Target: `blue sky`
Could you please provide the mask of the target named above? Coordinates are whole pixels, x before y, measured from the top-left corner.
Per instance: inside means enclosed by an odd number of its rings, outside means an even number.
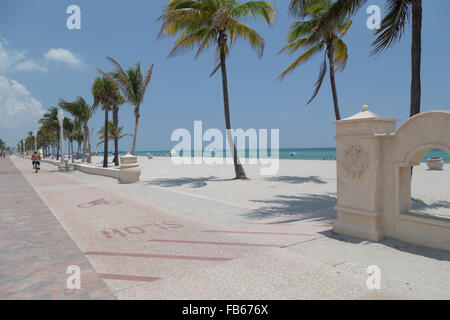
[[[35,1],[17,0],[2,0],[0,8],[0,137],[12,146],[30,130],[36,129],[40,110],[57,105],[58,99],[73,100],[79,94],[92,104],[90,89],[97,72],[96,66],[108,72],[113,67],[105,58],[111,55],[124,66],[134,65],[139,60],[145,69],[155,63],[153,76],[143,107],[136,150],[167,150],[175,144],[170,141],[171,132],[178,127],[192,130],[194,120],[203,120],[203,127],[224,129],[224,121],[220,72],[212,78],[207,77],[215,65],[214,51],[205,52],[195,61],[193,52],[166,60],[174,39],[156,40],[160,25],[156,20],[160,14],[165,1],[50,0]],[[328,75],[316,100],[309,105],[305,105],[312,93],[319,69],[320,56],[303,65],[282,81],[276,80],[277,75],[295,58],[277,54],[285,41],[290,20],[287,14],[288,0],[274,0],[278,15],[275,24],[270,27],[261,23],[248,22],[266,39],[265,55],[260,60],[245,42],[238,42],[227,60],[232,124],[233,128],[280,128],[280,147],[331,147],[335,145],[334,136],[335,132],[333,107]],[[369,0],[366,6],[353,19],[353,25],[344,39],[348,46],[349,58],[347,68],[337,75],[337,86],[342,117],[346,117],[358,112],[363,104],[368,104],[372,112],[404,121],[409,116],[410,58],[410,27],[400,43],[379,56],[369,56],[374,32],[366,27],[366,7],[372,4],[383,6],[384,1]],[[450,109],[450,58],[449,18],[450,4],[448,0],[423,1],[422,110]],[[71,3],[81,7],[81,30],[68,30],[66,26],[66,9]],[[133,132],[134,119],[131,105],[126,104],[121,107],[120,122],[126,132]],[[103,113],[99,111],[89,125],[98,131],[103,121]],[[128,150],[131,145],[131,137],[121,140],[120,150]],[[98,142],[93,136],[93,146]]]

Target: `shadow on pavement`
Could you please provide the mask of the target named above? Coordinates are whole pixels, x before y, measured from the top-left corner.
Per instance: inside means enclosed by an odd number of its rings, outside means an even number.
[[[339,234],[335,233],[332,230],[320,231],[319,234],[332,239],[349,243],[356,244],[361,244],[365,245],[372,244],[379,244],[397,250],[411,254],[424,256],[433,259],[445,261],[450,261],[450,252],[445,251],[421,246],[408,243],[398,240],[386,238],[378,242],[353,237]]]
[[[270,200],[252,200],[253,202],[267,204],[267,205],[255,210],[246,213],[245,217],[253,219],[270,218],[282,216],[288,216],[294,218],[283,223],[303,220],[315,218],[319,221],[322,220],[333,220],[337,217],[335,211],[333,208],[336,204],[336,195],[332,193],[326,194],[310,194],[303,196],[292,196],[278,195],[277,198]]]
[[[283,182],[288,183],[295,184],[310,183],[308,182],[319,184],[326,184],[327,182],[321,179],[317,176],[302,177],[292,176],[273,176],[275,177],[271,177],[265,178],[266,181],[275,182]]]
[[[428,204],[423,201],[419,199],[413,198],[411,198],[411,207],[413,210],[440,209],[450,209],[450,202],[448,201],[443,200],[434,202],[430,204]]]
[[[213,181],[230,181],[233,179],[219,179],[213,175],[208,177],[192,178],[185,177],[177,178],[163,178],[157,179],[147,182],[148,185],[152,185],[164,187],[174,187],[178,186],[189,185],[193,188],[199,188],[207,186],[207,183]]]

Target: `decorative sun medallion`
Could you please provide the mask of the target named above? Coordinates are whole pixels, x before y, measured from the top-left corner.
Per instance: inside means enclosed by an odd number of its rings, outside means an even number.
[[[343,162],[343,166],[348,174],[354,178],[359,179],[364,171],[368,165],[368,157],[367,153],[362,150],[359,146],[349,146],[344,152]]]

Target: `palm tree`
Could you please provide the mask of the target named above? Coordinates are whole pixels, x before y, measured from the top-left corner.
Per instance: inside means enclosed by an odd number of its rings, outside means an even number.
[[[47,146],[48,148],[47,142],[50,143],[50,137],[52,133],[47,127],[43,126],[41,126],[38,131],[38,135],[40,142],[38,143],[40,143],[42,147],[44,159],[47,155]]]
[[[96,78],[92,87],[92,93],[94,97],[94,105],[97,106],[101,103],[102,108],[105,112],[105,123],[104,127],[105,133],[104,154],[103,167],[108,167],[108,112],[112,109],[117,108],[124,100],[120,93],[119,89],[114,82],[110,79],[106,77]],[[118,160],[118,144],[115,147],[115,165],[119,165]]]
[[[116,66],[114,72],[108,74],[98,69],[104,76],[112,78],[120,88],[123,95],[129,103],[134,106],[135,124],[131,153],[135,155],[137,133],[140,115],[140,106],[142,105],[145,93],[151,79],[154,65],[152,64],[150,68],[147,71],[144,78],[141,69],[140,62],[137,62],[135,68],[130,67],[125,71],[116,60],[110,57],[106,57]]]
[[[73,143],[75,132],[74,122],[70,119],[65,117],[63,121],[63,127],[64,133],[69,142],[69,151],[68,149],[69,159],[71,156],[72,162],[73,163],[74,163],[74,159],[73,154],[74,156],[73,147]]]
[[[114,139],[116,138],[114,130],[115,127],[114,122],[110,121],[108,123],[108,139]],[[98,132],[97,130],[97,134],[99,135],[99,138],[100,142],[96,145],[98,146],[104,143],[105,141],[104,136],[105,130],[103,125]],[[126,136],[132,136],[132,134],[122,134],[123,126],[119,126],[117,130],[117,140],[119,140]]]
[[[42,138],[42,143],[44,155],[46,158],[51,151],[50,150],[50,149],[55,147],[53,146],[58,143],[59,140],[57,135],[59,134],[59,130],[55,130],[55,128],[53,127],[49,127],[44,124],[43,123],[41,127],[39,130],[40,135]],[[58,127],[59,129],[59,124]]]
[[[1,139],[0,140],[0,152],[4,152],[4,151],[6,147],[5,142]]]
[[[85,140],[85,136],[84,132],[83,125],[77,118],[75,118],[74,123],[74,127],[73,140],[77,142],[77,150],[76,155],[77,153],[77,159],[81,152],[81,146],[82,144]]]
[[[372,44],[374,48],[372,54],[377,54],[387,49],[400,40],[404,34],[410,16],[412,15],[411,26],[412,33],[411,54],[411,86],[410,117],[420,113],[421,103],[421,60],[422,16],[422,0],[386,0],[386,6],[387,12],[381,23],[380,28],[376,32],[377,37]],[[321,29],[331,25],[336,24],[345,17],[353,14],[365,4],[368,0],[335,0],[327,14],[324,15],[319,23]],[[290,6],[291,10],[297,10],[306,7],[316,0],[291,0]]]
[[[78,121],[82,123],[83,127],[84,134],[83,149],[83,157],[82,161],[84,162],[86,158],[86,154],[90,155],[87,157],[89,164],[91,157],[90,158],[91,153],[90,134],[88,123],[93,116],[96,110],[97,110],[97,106],[95,105],[90,106],[81,96],[78,96],[76,100],[72,102],[68,102],[60,98],[58,105],[63,109],[67,111],[75,117]]]
[[[26,145],[28,150],[34,150],[34,136],[32,131],[30,131],[27,133],[27,137],[25,139],[25,143]]]
[[[244,18],[262,19],[270,25],[275,19],[275,8],[269,1],[252,1],[241,4],[237,1],[223,0],[170,0],[165,6],[163,14],[157,19],[163,23],[158,37],[179,35],[169,57],[173,56],[191,49],[197,48],[196,58],[204,50],[215,46],[220,62],[210,75],[211,77],[220,67],[222,75],[223,100],[227,135],[233,157],[236,179],[247,179],[245,172],[239,161],[231,132],[231,127],[226,66],[226,56],[238,37],[248,41],[255,50],[260,58],[263,54],[264,46],[264,40],[255,30],[239,21]]]
[[[305,62],[323,50],[324,54],[314,92],[307,105],[316,97],[320,89],[327,71],[327,57],[328,59],[330,80],[333,98],[335,116],[337,121],[341,119],[339,108],[337,92],[335,80],[335,71],[339,71],[344,69],[348,58],[346,45],[341,38],[345,35],[352,23],[352,20],[343,19],[332,25],[330,29],[324,29],[319,31],[320,26],[318,25],[323,15],[327,13],[332,4],[332,0],[316,0],[307,7],[303,7],[295,12],[291,9],[291,14],[303,19],[308,18],[308,20],[298,21],[292,24],[288,36],[288,42],[279,53],[289,51],[291,55],[302,47],[307,50],[297,58],[278,78],[282,79],[288,74],[298,67],[301,63]]]
[[[59,145],[60,141],[59,136],[59,123],[57,115],[58,114],[58,110],[56,107],[52,107],[48,109],[48,110],[39,121],[39,122],[42,126],[46,128],[46,130],[53,133],[56,137],[56,141],[53,141],[56,143],[57,147],[56,151],[57,161],[59,158]]]

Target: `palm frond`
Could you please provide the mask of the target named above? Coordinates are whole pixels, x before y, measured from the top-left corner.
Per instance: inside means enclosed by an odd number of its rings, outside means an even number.
[[[306,61],[315,55],[321,50],[323,49],[324,44],[325,43],[321,42],[312,47],[304,53],[297,58],[283,73],[278,76],[278,79],[282,80],[285,76],[294,70],[302,63]]]
[[[213,28],[208,28],[210,29],[208,33],[204,36],[203,40],[200,44],[197,52],[195,56],[196,59],[204,50],[205,50],[217,44],[217,40],[216,42],[217,36],[217,30],[216,30]]]
[[[115,68],[115,72],[113,73],[113,77],[119,85],[122,91],[126,97],[129,101],[133,99],[133,94],[132,96],[133,89],[126,72],[125,72],[121,66],[116,60],[111,57],[107,57],[106,59],[110,61],[114,64]]]
[[[235,42],[237,38],[241,38],[249,42],[251,47],[255,49],[259,56],[263,54],[264,44],[263,38],[252,28],[243,24],[239,19],[250,18],[262,20],[268,23],[269,25],[273,23],[275,16],[275,7],[268,1],[251,1],[241,4],[236,0],[171,0],[165,6],[162,14],[157,20],[163,22],[158,37],[178,35],[174,47],[169,54],[170,57],[196,49],[196,58],[201,53],[207,49],[215,47],[216,55],[216,59],[218,56],[218,34],[222,32],[226,34],[228,39],[225,51],[226,56],[228,55],[230,48]],[[215,72],[219,68],[215,68],[211,75]]]
[[[309,43],[308,38],[301,38],[289,42],[278,52],[281,53],[282,53],[289,50],[289,54],[291,55],[296,51],[301,48],[307,46],[309,46]]]
[[[334,66],[336,71],[340,71],[344,69],[346,65],[348,58],[348,53],[346,44],[339,38],[335,38],[333,42],[333,45],[335,49]]]
[[[158,21],[162,21],[162,26],[159,32],[157,37],[158,39],[169,36],[173,36],[180,32],[190,29],[194,29],[199,27],[207,25],[211,18],[209,12],[196,8],[177,8],[168,10],[156,20]]]
[[[257,20],[262,18],[264,20],[270,25],[274,23],[276,12],[273,4],[267,1],[251,1],[235,6],[230,12],[230,17],[233,19],[238,19],[248,17],[250,17]]]
[[[230,40],[233,44],[238,37],[245,39],[257,53],[260,58],[263,55],[264,49],[264,39],[259,35],[257,31],[246,25],[240,23],[234,20],[230,20],[229,32],[230,34]]]
[[[319,24],[321,28],[325,28],[330,29],[332,25],[338,25],[340,21],[355,14],[357,10],[359,10],[368,0],[335,0],[332,4],[328,11],[321,19]]]
[[[340,28],[339,32],[339,36],[342,37],[347,33],[352,24],[352,20],[347,20],[347,22]]]
[[[387,5],[387,12],[386,16],[382,20],[380,27],[375,34],[379,36],[377,38],[372,44],[374,47],[372,54],[377,54],[386,49],[390,47],[393,43],[398,42],[401,38],[403,34],[404,29],[409,19],[411,4],[411,0],[387,0],[386,7]]]
[[[111,75],[111,74],[105,72],[98,68],[95,69],[105,78],[108,78],[116,87],[119,91],[120,90],[120,86],[118,82],[116,82],[116,81]]]
[[[213,70],[210,74],[209,77],[211,77],[218,71],[221,66],[219,62],[218,64]]]
[[[323,82],[324,78],[326,74],[327,67],[326,58],[326,52],[324,55],[324,58],[321,64],[318,78],[315,84],[315,89],[313,94],[309,101],[308,100],[307,105],[310,104],[317,95],[320,89]]]
[[[313,11],[317,10],[321,7],[325,6],[328,7],[332,4],[330,0],[291,0],[289,6],[288,10],[291,17],[298,17],[303,18],[305,17]]]
[[[210,37],[210,28],[204,28],[190,32],[188,31],[183,32],[178,38],[174,47],[169,54],[167,58],[172,57],[190,50],[193,50],[196,46],[200,46],[205,39]]]
[[[304,37],[308,36],[316,29],[317,25],[317,19],[309,19],[311,20],[301,21],[297,21],[291,24],[288,35],[287,40],[290,41],[294,40],[300,37]]]
[[[141,100],[140,101],[142,102],[147,88],[149,83],[150,83],[152,76],[154,65],[153,63],[150,68],[148,70],[146,74],[145,79],[142,83],[140,89],[140,96]]]

